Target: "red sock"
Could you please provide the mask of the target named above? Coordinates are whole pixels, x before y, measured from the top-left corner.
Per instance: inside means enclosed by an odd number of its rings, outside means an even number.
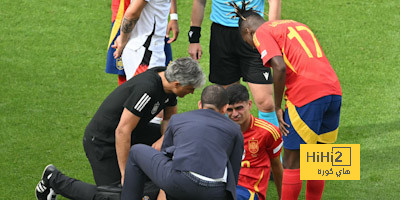
[[[306,194],[306,199],[309,200],[320,200],[322,196],[323,191],[325,182],[324,180],[309,180],[307,181]]]
[[[283,175],[282,186],[282,192],[281,199],[284,200],[297,200],[302,188],[302,180],[300,180],[300,169],[284,169]]]
[[[118,84],[121,85],[125,82],[126,82],[126,78],[125,75],[118,75]]]

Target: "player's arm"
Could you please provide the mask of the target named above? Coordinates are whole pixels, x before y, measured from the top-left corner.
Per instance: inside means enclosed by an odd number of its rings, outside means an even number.
[[[171,120],[172,115],[177,114],[177,107],[176,105],[174,106],[167,106],[164,110],[164,115],[162,124],[161,128],[162,134],[163,136],[168,125],[170,118]]]
[[[123,184],[125,169],[126,164],[128,159],[129,152],[131,145],[131,135],[133,130],[134,130],[138,123],[140,119],[141,118],[137,116],[129,111],[128,109],[124,108],[124,109],[121,116],[120,121],[115,131],[115,138],[116,152],[119,166],[121,174],[121,183]]]
[[[281,17],[281,0],[271,0],[267,1],[269,2],[269,11],[268,13],[269,17],[269,21],[275,20],[279,20]]]
[[[193,0],[193,4],[191,18],[191,26],[194,26],[201,27],[204,16],[204,12],[206,3],[206,0]]]
[[[274,182],[276,186],[277,192],[280,200],[281,196],[282,181],[283,173],[283,168],[279,155],[271,160],[271,167],[274,179]]]
[[[190,41],[188,52],[191,57],[192,58],[196,60],[200,59],[202,55],[202,51],[199,39],[200,37],[201,27],[204,16],[204,12],[206,3],[206,0],[193,0],[192,12],[191,17],[191,26],[190,30],[188,34],[189,38],[189,43]]]
[[[269,129],[270,135],[266,138],[267,140],[266,144],[268,156],[269,156],[271,163],[272,175],[273,173],[274,180],[279,198],[280,200],[281,194],[282,186],[283,168],[280,157],[283,143],[281,134],[279,131],[278,127],[274,126],[272,126],[274,127]]]
[[[179,34],[178,17],[177,11],[177,7],[176,0],[171,0],[170,16],[170,20],[167,27],[167,32],[166,37],[169,38],[169,34],[172,30],[172,38],[170,38],[167,42],[167,43],[171,43],[175,41],[176,41],[177,38]]]
[[[163,121],[161,125],[161,134],[162,134],[161,138],[154,143],[153,142],[152,147],[160,151],[163,142],[164,136],[165,131],[168,125],[169,121],[172,116],[173,115],[177,113],[177,107],[176,105],[174,106],[167,106],[164,110],[164,114]]]
[[[120,30],[120,34],[112,47],[116,49],[114,53],[114,58],[117,58],[121,56],[122,52],[126,45],[129,39],[130,34],[138,21],[141,13],[144,7],[147,3],[145,0],[135,0],[130,4],[125,13],[122,21]]]
[[[286,65],[284,61],[282,56],[275,56],[270,59],[269,62],[273,69],[274,94],[275,102],[275,109],[279,123],[279,128],[282,134],[283,133],[286,137],[288,133],[288,130],[285,128],[290,126],[284,122],[283,115],[283,111],[281,107],[282,103],[286,79]]]
[[[241,166],[242,157],[244,150],[244,139],[242,134],[240,130],[239,131],[240,134],[237,134],[237,135],[234,146],[229,158],[231,164],[232,163],[236,163],[236,165],[232,165],[233,171],[235,178],[235,182],[236,186],[238,184],[239,174]]]

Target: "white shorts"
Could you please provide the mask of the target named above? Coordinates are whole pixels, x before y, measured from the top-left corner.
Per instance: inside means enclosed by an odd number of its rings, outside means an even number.
[[[130,48],[125,48],[121,56],[123,64],[126,77],[126,80],[128,80],[134,76],[140,64],[142,63],[146,49],[143,45],[141,47],[135,50],[134,50]],[[155,67],[165,66],[166,59],[165,52],[163,51],[152,51],[152,52],[149,63],[148,69]]]

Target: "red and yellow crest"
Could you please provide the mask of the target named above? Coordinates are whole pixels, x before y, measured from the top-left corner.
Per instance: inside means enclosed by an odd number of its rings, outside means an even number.
[[[259,150],[258,140],[249,140],[248,142],[248,146],[249,152],[253,153],[251,154],[256,154]]]

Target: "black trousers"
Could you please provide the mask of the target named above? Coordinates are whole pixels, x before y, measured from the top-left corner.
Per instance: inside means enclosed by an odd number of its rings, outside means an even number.
[[[70,199],[79,200],[120,200],[121,186],[102,187],[87,183],[81,181],[67,176],[60,172],[61,171],[56,171],[53,175],[50,180],[50,186],[54,189],[56,193],[61,195]],[[144,189],[143,199],[147,199],[152,200],[157,198],[160,188],[151,181],[147,181],[145,184]]]
[[[226,190],[226,184],[222,182],[211,182],[202,180],[187,172],[183,172],[173,169],[173,160],[164,154],[146,145],[138,144],[131,147],[131,148],[125,172],[125,180],[121,198],[122,200],[141,199],[143,193],[145,180],[146,181],[150,179],[152,181],[165,191],[169,200],[173,199],[176,200],[202,200],[206,199],[221,200],[230,199]]]
[[[56,193],[71,199],[81,200],[104,199],[104,194],[96,196],[98,192],[97,186],[103,186],[120,187],[121,176],[117,159],[115,147],[115,144],[108,144],[97,140],[95,136],[85,133],[83,140],[83,144],[86,155],[90,163],[96,185],[83,182],[74,178],[69,177],[57,170],[50,179],[50,185]],[[133,144],[140,143],[150,145],[160,138],[161,134],[159,124],[148,123],[150,124],[139,132],[135,131],[132,137]],[[158,186],[151,183],[147,183],[144,195],[150,197],[150,199],[156,199],[159,190]]]

